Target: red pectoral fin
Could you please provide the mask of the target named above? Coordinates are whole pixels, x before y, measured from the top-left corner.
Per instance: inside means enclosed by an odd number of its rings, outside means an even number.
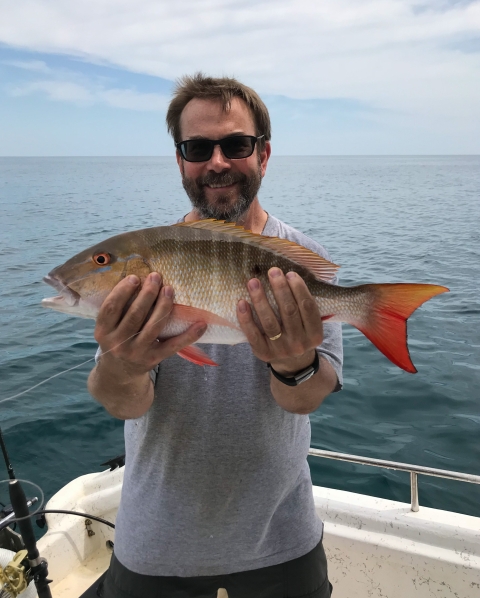
[[[218,364],[212,360],[202,351],[198,348],[193,345],[191,345],[176,353],[181,357],[195,364],[200,365],[218,366]]]

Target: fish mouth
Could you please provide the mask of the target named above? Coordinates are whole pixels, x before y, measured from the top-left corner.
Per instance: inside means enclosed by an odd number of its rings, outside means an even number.
[[[61,280],[51,273],[47,274],[42,281],[59,291],[60,295],[42,300],[44,304],[52,302],[58,304],[64,302],[70,307],[77,306],[80,300],[80,295],[64,284]]]

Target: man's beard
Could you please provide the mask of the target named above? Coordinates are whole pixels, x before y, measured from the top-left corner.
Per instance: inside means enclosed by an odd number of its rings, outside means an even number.
[[[206,176],[195,179],[186,177],[182,168],[182,180],[183,186],[194,208],[202,219],[209,218],[234,222],[239,221],[248,210],[256,197],[262,180],[260,160],[256,172],[250,176],[239,173],[218,173],[210,172]],[[219,195],[213,205],[209,203],[205,193],[205,185],[230,185],[238,182],[240,189],[236,201],[232,203],[231,192],[224,195]]]

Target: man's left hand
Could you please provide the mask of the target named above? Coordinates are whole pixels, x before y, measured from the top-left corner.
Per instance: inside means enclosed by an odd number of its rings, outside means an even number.
[[[237,315],[239,323],[251,346],[254,354],[262,361],[270,363],[277,372],[287,376],[298,372],[312,364],[315,356],[314,349],[323,342],[323,327],[320,312],[316,303],[302,278],[294,272],[288,272],[285,276],[279,268],[275,267],[269,270],[269,281],[279,310],[280,322],[273,310],[261,282],[255,277],[248,282],[248,288],[253,307],[257,315],[261,328],[255,322],[251,308],[247,301],[241,300],[237,307]]]

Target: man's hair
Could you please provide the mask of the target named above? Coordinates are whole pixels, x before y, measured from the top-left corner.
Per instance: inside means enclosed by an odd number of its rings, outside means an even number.
[[[218,78],[208,77],[200,72],[190,76],[184,76],[177,81],[166,117],[167,128],[176,143],[181,141],[180,121],[181,115],[186,105],[194,98],[221,101],[223,110],[227,112],[230,108],[232,99],[237,96],[246,103],[252,114],[257,136],[265,135],[263,139],[259,140],[261,149],[265,146],[263,142],[271,140],[271,125],[268,110],[264,103],[253,89],[244,85],[235,79],[226,77]]]

